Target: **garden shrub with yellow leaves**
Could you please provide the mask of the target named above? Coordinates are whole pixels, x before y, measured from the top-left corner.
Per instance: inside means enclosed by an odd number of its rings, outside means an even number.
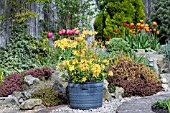
[[[118,57],[114,59],[113,63],[110,64],[109,70],[113,72],[109,72],[114,76],[108,76],[107,79],[109,83],[109,88],[111,88],[114,86],[116,86],[123,87],[125,92],[124,91],[124,95],[125,97],[136,96],[147,96],[155,94],[160,91],[162,90],[161,82],[159,78],[157,77],[157,73],[152,70],[151,69],[151,68],[144,65],[144,64],[133,61],[131,58],[125,55],[119,55]]]
[[[70,82],[76,82],[80,83],[85,82],[97,82],[101,81],[106,77],[107,73],[107,68],[109,64],[109,61],[100,57],[99,57],[98,53],[95,52],[87,47],[87,43],[84,38],[88,35],[95,35],[97,33],[95,32],[86,32],[83,31],[82,34],[81,34],[73,40],[66,39],[59,40],[55,42],[55,46],[58,47],[62,48],[63,51],[65,51],[65,49],[71,49],[72,53],[71,53],[73,56],[71,58],[64,60],[59,63],[58,62],[57,68],[61,70],[59,71],[65,71],[65,69],[68,73],[68,75],[63,75],[64,78]]]

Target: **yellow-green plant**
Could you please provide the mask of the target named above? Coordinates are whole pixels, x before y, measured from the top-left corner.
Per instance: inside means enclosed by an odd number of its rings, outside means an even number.
[[[78,83],[87,82],[94,82],[101,81],[106,77],[107,71],[106,71],[108,64],[109,66],[109,61],[105,59],[106,60],[101,59],[98,55],[97,53],[96,53],[92,50],[87,48],[87,43],[84,38],[87,34],[90,35],[96,34],[95,32],[91,32],[86,30],[83,30],[82,34],[79,36],[77,38],[76,36],[74,41],[72,40],[65,39],[61,40],[58,40],[55,44],[60,47],[64,50],[66,49],[64,48],[73,48],[72,50],[73,58],[68,60],[65,60],[59,63],[57,66],[61,71],[65,71],[65,69],[68,73],[68,75],[63,74],[65,75],[62,76],[68,80],[68,81],[73,82],[80,82]],[[59,42],[63,42],[62,44]]]

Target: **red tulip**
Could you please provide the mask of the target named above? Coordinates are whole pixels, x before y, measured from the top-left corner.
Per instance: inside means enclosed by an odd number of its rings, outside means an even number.
[[[98,38],[98,42],[99,42],[103,39],[100,38]]]
[[[115,29],[114,32],[118,33],[118,29]]]
[[[110,40],[110,36],[106,36],[107,39]]]
[[[52,32],[48,32],[47,36],[48,38],[52,38],[53,34]]]
[[[127,27],[127,23],[122,24],[125,26],[123,27]]]

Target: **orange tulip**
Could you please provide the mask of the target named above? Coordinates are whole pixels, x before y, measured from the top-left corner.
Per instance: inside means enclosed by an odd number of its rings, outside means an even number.
[[[129,33],[132,33],[132,30],[129,30]]]
[[[130,26],[130,28],[134,29],[134,23],[131,23]]]
[[[157,31],[156,34],[159,35],[160,31]]]
[[[139,23],[138,22],[136,26],[139,27],[140,27],[141,24]]]
[[[142,30],[144,28],[144,24],[141,24],[140,27]]]
[[[155,27],[156,27],[157,23],[154,21],[152,25]]]
[[[147,24],[145,24],[145,27],[149,27],[149,25]]]
[[[140,20],[140,23],[143,24],[144,24],[144,20]]]
[[[156,32],[156,29],[153,29],[153,32]]]

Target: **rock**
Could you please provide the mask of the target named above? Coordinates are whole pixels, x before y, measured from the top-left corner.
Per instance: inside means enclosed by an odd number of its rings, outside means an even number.
[[[22,93],[24,97],[24,100],[29,99],[27,98],[31,97],[31,94],[41,89],[42,88],[38,86],[27,90],[24,90]]]
[[[163,87],[165,91],[168,91],[168,84],[162,84],[162,88]]]
[[[167,84],[168,82],[166,78],[163,78],[161,79],[162,83]]]
[[[12,94],[14,96],[19,100],[19,99],[23,98],[23,96],[21,92],[14,91]]]
[[[52,89],[55,91],[59,91],[61,93],[65,93],[65,89],[61,83],[60,83],[57,79],[53,85]]]
[[[104,78],[104,83],[103,90],[104,94],[103,98],[104,102],[105,100],[110,101],[112,101],[112,97],[108,90],[108,84],[109,84],[107,80],[105,79]]]
[[[34,84],[39,84],[40,82],[40,80],[39,79],[32,76],[32,75],[28,75],[24,77],[24,82],[28,84],[30,86]]]
[[[34,107],[42,105],[42,100],[40,99],[29,99],[27,100],[21,103],[23,104],[20,105],[20,109],[23,110],[30,110],[34,109]]]
[[[124,89],[121,87],[116,87],[115,94],[114,92],[114,97],[117,99],[122,99],[124,97],[122,97],[124,93]]]
[[[0,97],[0,105],[10,107],[14,107],[19,106],[19,102],[18,102],[17,98],[11,95],[7,96],[9,97]]]

